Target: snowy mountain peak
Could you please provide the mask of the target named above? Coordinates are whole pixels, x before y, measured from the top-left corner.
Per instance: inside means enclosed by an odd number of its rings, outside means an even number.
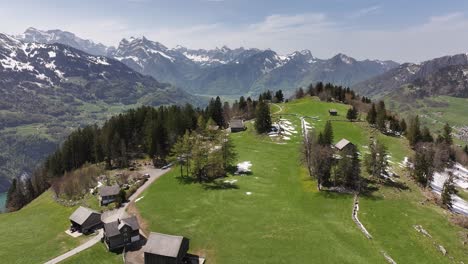
[[[357,62],[355,59],[348,56],[342,53],[340,53],[338,54],[332,58],[335,61],[339,61],[346,64],[353,64]]]
[[[70,46],[84,51],[91,54],[96,55],[108,55],[109,51],[114,47],[108,47],[100,43],[96,43],[90,40],[84,39],[77,36],[73,33],[67,31],[63,31],[58,29],[50,30],[45,31],[37,29],[33,27],[28,27],[24,33],[15,37],[25,42],[32,42],[50,44],[58,43]]]

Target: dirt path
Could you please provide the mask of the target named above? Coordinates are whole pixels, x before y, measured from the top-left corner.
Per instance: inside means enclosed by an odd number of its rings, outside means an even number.
[[[276,106],[280,109],[278,111],[272,114],[273,115],[275,115],[281,113],[283,110],[283,108],[279,105],[275,103],[272,104]]]
[[[130,197],[128,202],[124,204],[124,206],[114,210],[103,213],[102,217],[105,222],[113,221],[123,217],[128,206],[136,200],[140,194],[150,186],[153,182],[166,173],[171,169],[166,169],[164,170],[160,169],[156,169],[147,167],[140,171],[139,172],[143,174],[149,174],[150,176],[148,180]],[[75,248],[45,263],[46,264],[53,264],[58,263],[72,256],[77,254],[82,251],[87,249],[100,242],[103,235],[103,231],[104,230],[100,229],[97,235],[86,242]]]

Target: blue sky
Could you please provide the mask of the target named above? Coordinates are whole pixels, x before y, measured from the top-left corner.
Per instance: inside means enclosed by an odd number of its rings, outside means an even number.
[[[30,26],[42,29],[63,29],[73,32],[82,37],[109,45],[117,45],[122,38],[142,35],[171,47],[181,45],[193,48],[213,48],[217,46],[270,48],[284,54],[297,50],[310,49],[316,57],[327,58],[341,52],[360,59],[391,59],[401,62],[409,61],[417,62],[443,55],[468,52],[468,1],[404,0],[375,1],[361,0],[287,0],[283,1],[263,0],[174,0],[170,1],[154,0],[90,0],[74,1],[44,0],[38,1],[17,0],[2,2],[0,9],[0,31],[9,34],[18,34]]]

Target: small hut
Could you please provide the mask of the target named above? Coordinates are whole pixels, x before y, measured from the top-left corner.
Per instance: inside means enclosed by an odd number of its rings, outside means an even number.
[[[246,128],[243,120],[238,119],[234,119],[229,122],[230,131],[233,133],[238,132],[240,132],[246,130]]]
[[[335,148],[339,150],[339,151],[343,151],[352,146],[354,145],[349,141],[346,139],[341,139],[335,146]]]
[[[81,206],[75,210],[69,219],[71,223],[70,229],[73,231],[78,231],[82,233],[88,233],[93,230],[99,228],[102,224],[101,218],[101,214],[95,211],[85,207]]]
[[[169,235],[158,233],[152,232],[149,236],[146,244],[143,248],[144,254],[144,263],[147,264],[165,263],[170,264],[182,264],[183,260],[186,256],[189,248],[189,241],[186,237]]]
[[[333,116],[337,116],[338,115],[338,111],[335,109],[330,109],[329,112],[330,115]]]
[[[99,190],[100,199],[101,205],[106,205],[115,201],[116,201],[120,191],[120,187],[116,184],[115,185],[109,186],[102,186]]]

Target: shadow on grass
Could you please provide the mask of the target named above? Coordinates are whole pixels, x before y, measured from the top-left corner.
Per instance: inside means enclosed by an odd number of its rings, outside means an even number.
[[[200,183],[197,179],[192,177],[186,176],[177,176],[176,179],[182,184],[199,184],[206,190],[220,190],[235,189],[239,189],[238,185],[234,183],[226,182],[223,181],[223,178],[221,178],[210,180],[205,180]]]
[[[225,182],[221,181],[217,180],[219,181],[215,181],[208,183],[203,183],[202,185],[204,190],[220,190],[235,189],[239,189],[238,185],[234,183]]]
[[[394,182],[389,180],[385,180],[384,182],[383,180],[383,185],[389,187],[395,188],[399,190],[399,191],[408,190],[409,190],[409,188],[405,183],[399,182]]]
[[[187,176],[183,175],[185,176],[178,175],[180,176],[176,176],[176,180],[177,179],[179,183],[184,184],[191,184],[198,183],[198,180],[197,179],[193,177]]]

